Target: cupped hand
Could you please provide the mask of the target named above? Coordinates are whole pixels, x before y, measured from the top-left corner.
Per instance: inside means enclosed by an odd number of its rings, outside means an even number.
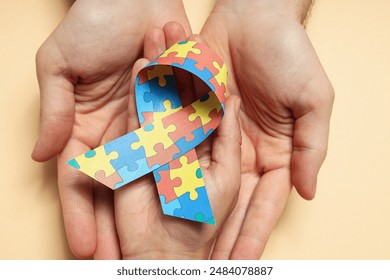
[[[261,1],[222,1],[218,2],[202,30],[201,34],[215,51],[219,52],[229,67],[228,92],[238,93],[242,100],[240,118],[242,133],[242,168],[241,187],[237,205],[224,227],[215,245],[212,258],[256,259],[261,256],[267,241],[283,210],[293,184],[301,196],[307,199],[314,198],[317,174],[326,155],[331,111],[334,96],[332,87],[301,23],[295,9],[290,10],[286,6],[276,6],[277,2]]]
[[[160,202],[153,177],[149,174],[115,191],[115,212],[117,229],[120,242],[123,259],[205,259],[209,258],[212,246],[234,206],[238,195],[240,180],[240,170],[241,138],[238,118],[239,100],[236,96],[229,96],[226,101],[226,109],[225,116],[217,130],[196,149],[216,222],[216,225],[203,224],[167,216],[162,213]],[[163,30],[156,28],[149,30],[145,36],[145,59],[137,60],[133,70],[133,82],[138,71],[152,59],[160,54],[160,49],[168,48],[175,43],[186,39],[185,32],[178,23],[165,26]],[[187,76],[187,79],[179,79],[178,87],[194,98],[200,89],[192,87],[199,81],[192,81],[191,76]],[[135,110],[134,94],[131,94],[129,105],[131,116],[135,115]],[[130,118],[129,123],[129,130],[133,130],[139,126],[137,118]],[[191,40],[201,39],[192,36]]]
[[[37,73],[41,95],[41,125],[39,137],[31,157],[37,161],[44,161],[58,155],[58,179],[66,233],[71,250],[78,258],[120,258],[121,254],[114,222],[113,194],[100,186],[94,186],[94,182],[65,164],[68,160],[86,151],[125,133],[127,128],[128,110],[128,99],[131,72],[134,62],[141,56],[145,31],[152,26],[162,27],[166,22],[173,20],[181,23],[185,28],[186,35],[192,34],[181,1],[170,1],[169,7],[164,2],[155,0],[149,1],[121,0],[115,2],[99,0],[77,0],[64,19],[39,49],[37,56]]]

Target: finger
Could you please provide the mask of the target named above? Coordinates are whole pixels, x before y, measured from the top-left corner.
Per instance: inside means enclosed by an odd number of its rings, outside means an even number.
[[[65,228],[70,249],[77,258],[90,258],[95,252],[97,244],[97,240],[95,216],[93,202],[93,180],[84,174],[66,164],[67,161],[84,152],[90,148],[71,138],[63,151],[58,157],[57,163],[58,165],[58,178],[59,190],[63,213]]]
[[[215,193],[218,193],[220,199],[215,202],[214,208],[219,210],[216,216],[217,222],[224,222],[234,207],[240,185],[241,165],[241,137],[240,126],[238,118],[238,112],[240,104],[239,98],[235,96],[231,96],[226,100],[225,107],[226,109],[224,118],[221,124],[218,128],[212,142],[211,166],[208,169],[216,185]],[[208,179],[206,174],[206,181]]]
[[[327,78],[319,76],[313,79],[307,90],[308,99],[303,102],[293,110],[294,115],[296,119],[294,127],[294,132],[292,160],[292,182],[301,196],[306,199],[312,199],[315,195],[318,172],[326,156],[328,143],[330,117],[332,109],[334,95],[333,90]]]
[[[230,242],[231,235],[239,235],[235,231],[236,229],[240,230],[241,225],[235,228],[232,224],[230,217],[231,212],[236,205],[236,201],[238,197],[238,193],[240,188],[241,174],[241,135],[240,126],[238,118],[238,113],[240,106],[240,99],[236,96],[230,96],[226,101],[225,106],[226,110],[224,119],[218,128],[212,142],[212,163],[210,167],[211,173],[219,188],[216,190],[219,199],[215,201],[213,207],[219,211],[216,214],[217,223],[223,224],[221,231],[215,243],[211,257],[213,259],[228,259],[235,240]]]
[[[192,80],[192,74],[184,70],[179,68],[173,67],[173,71],[175,75],[177,87],[182,105],[184,107],[192,103],[195,98],[193,85]],[[169,22],[163,26],[163,30],[165,35],[166,45],[167,49],[177,42],[184,41],[186,38],[186,34],[184,29],[182,25],[176,22]]]
[[[204,39],[203,37],[198,34],[192,34],[194,35],[190,35],[188,38],[189,41],[195,41],[203,44],[207,46],[208,46],[208,44]]]
[[[53,69],[54,62],[50,65],[48,65],[47,57],[50,57],[50,53],[44,54],[42,50],[37,52],[37,76],[39,84],[41,98],[40,101],[41,110],[40,133],[32,154],[33,159],[40,162],[48,160],[59,153],[63,149],[71,134],[74,121],[74,113],[75,107],[73,82],[57,69]]]
[[[236,170],[240,171],[241,162],[240,158],[241,152],[241,133],[240,126],[238,118],[238,113],[240,105],[240,99],[236,96],[230,96],[226,99],[225,106],[225,110],[224,117],[220,125],[217,129],[215,136],[213,140],[212,153],[212,161],[215,166],[215,172],[219,171],[228,173],[232,171],[236,172]],[[226,151],[228,151],[235,160],[227,161],[226,158]]]
[[[193,76],[193,87],[195,91],[195,96],[198,98],[202,97],[204,95],[210,91],[209,86],[206,85],[201,79],[196,76]],[[194,35],[189,36],[188,40],[193,41],[195,41],[204,44],[208,46],[207,42],[199,35],[198,34],[194,34]]]
[[[116,229],[115,221],[114,204],[114,192],[104,186],[97,183],[94,187],[94,204],[95,216],[97,231],[97,246],[94,255],[94,259],[121,259],[120,247]]]
[[[130,91],[128,107],[129,111],[129,115],[127,129],[128,131],[132,131],[138,128],[139,128],[139,122],[137,113],[137,109],[135,99],[135,86],[136,79],[138,72],[150,62],[149,60],[143,58],[138,60],[137,60],[134,65],[132,70],[130,82],[131,87]]]
[[[180,23],[173,21],[166,23],[163,28],[163,30],[165,37],[166,45],[166,49],[167,49],[176,43],[182,41],[186,39],[186,33],[183,27]]]
[[[212,252],[211,259],[218,260],[229,260],[235,243],[239,235],[252,195],[255,189],[259,179],[259,176],[256,174],[241,174],[241,182],[238,200],[236,205],[226,221],[223,225],[222,229],[218,236],[216,241]]]
[[[282,168],[270,171],[264,174],[261,178],[258,185],[255,190],[252,197],[247,210],[245,219],[232,251],[230,259],[259,259],[265,247],[271,233],[283,211],[292,186],[290,178],[290,170]]]
[[[144,38],[144,58],[148,59],[149,60],[153,60],[161,54],[166,50],[166,43],[164,33],[162,29],[156,27],[152,27],[146,31]]]

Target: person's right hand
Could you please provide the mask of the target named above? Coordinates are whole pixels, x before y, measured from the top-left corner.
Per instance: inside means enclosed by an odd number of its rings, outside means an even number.
[[[187,37],[191,33],[181,0],[170,1],[168,7],[164,1],[153,0],[147,1],[123,0],[114,1],[96,0],[77,0],[62,22],[43,44],[37,54],[37,73],[41,95],[41,125],[39,138],[32,154],[34,160],[42,162],[58,155],[58,180],[65,226],[69,245],[74,255],[80,258],[120,258],[121,254],[115,226],[113,202],[113,193],[104,187],[94,186],[95,182],[65,163],[74,157],[126,133],[128,114],[128,97],[130,86],[130,75],[134,62],[141,56],[145,31],[152,26],[161,27],[167,22],[173,20],[183,24]]]
[[[241,158],[241,137],[238,116],[240,105],[238,97],[234,95],[228,95],[226,99],[224,117],[220,125],[206,140],[196,147],[196,152],[205,182],[206,187],[216,224],[212,225],[185,220],[163,214],[161,210],[161,205],[152,173],[144,176],[115,191],[115,213],[117,230],[121,246],[122,258],[127,259],[207,259],[215,240],[222,229],[225,222],[235,205],[239,190],[241,174],[240,170]],[[149,61],[159,55],[159,49],[171,47],[174,43],[186,40],[185,32],[179,23],[169,22],[162,30],[157,28],[150,29],[145,35],[144,58],[136,61],[133,70],[133,81],[135,81],[136,75]],[[190,74],[177,68],[174,68],[179,93],[184,107],[209,91],[208,87]],[[129,102],[129,112],[135,112],[130,115],[136,115],[136,109],[135,94],[131,94]],[[140,126],[137,118],[130,118],[128,125],[129,131],[133,131]],[[204,43],[199,36],[190,36],[188,40]]]

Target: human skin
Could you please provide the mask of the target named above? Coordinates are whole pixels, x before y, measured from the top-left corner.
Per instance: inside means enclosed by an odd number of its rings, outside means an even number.
[[[115,196],[116,221],[118,234],[121,246],[122,258],[127,259],[208,259],[214,242],[235,205],[240,187],[241,145],[240,125],[238,120],[240,104],[239,98],[235,95],[230,95],[227,99],[225,105],[226,110],[221,124],[212,135],[196,148],[197,154],[216,222],[215,226],[211,225],[178,219],[162,214],[153,176],[145,176],[134,182],[116,191]],[[158,50],[169,47],[177,41],[182,41],[186,39],[184,29],[177,23],[171,22],[166,25],[163,30],[157,28],[147,31],[145,38],[145,49],[144,53],[146,58],[154,58],[159,54]],[[181,76],[177,81],[182,94],[196,98],[201,86],[197,80],[192,81],[191,76],[183,77],[184,73],[174,73]],[[148,63],[148,59],[142,59],[136,62],[133,71],[133,79],[138,70]],[[139,127],[137,117],[129,118],[129,130]],[[135,102],[131,99],[129,104],[131,117],[136,115]],[[193,36],[189,40],[202,40],[198,37]]]
[[[187,36],[192,33],[181,1],[171,0],[169,6],[158,0],[141,1],[129,0],[118,0],[114,2],[106,0],[78,0],[73,5],[63,20],[43,44],[37,52],[37,74],[41,95],[41,125],[39,138],[32,153],[32,158],[37,161],[45,161],[57,155],[58,182],[65,226],[69,247],[77,258],[120,258],[121,254],[116,230],[114,214],[114,194],[108,190],[95,187],[93,182],[67,166],[66,161],[90,149],[124,134],[127,130],[129,88],[131,71],[136,60],[142,56],[144,35],[149,28],[155,26],[162,28],[167,21],[174,20],[180,23],[184,28]]]
[[[300,0],[252,1],[248,0],[238,1],[219,0],[200,33],[213,49],[227,62],[229,69],[228,91],[239,95],[242,100],[240,119],[242,132],[242,166],[241,187],[238,202],[217,240],[211,257],[217,259],[257,259],[261,256],[270,235],[284,209],[289,194],[293,185],[301,196],[306,199],[313,199],[315,192],[318,172],[326,156],[329,130],[329,125],[334,96],[333,88],[302,25],[312,1]]]
[[[303,198],[310,199],[314,196],[317,174],[326,154],[330,114],[333,101],[333,89],[302,26],[302,22],[310,5],[310,1],[245,1],[219,1],[207,21],[202,31],[202,35],[213,49],[228,63],[230,73],[228,91],[242,99],[240,116],[242,140],[242,171],[240,192],[237,205],[218,234],[211,258],[259,258],[270,234],[281,214],[293,183]],[[64,164],[67,160],[125,133],[128,129],[127,119],[136,116],[130,114],[128,88],[133,64],[142,52],[144,33],[152,26],[162,27],[168,20],[174,20],[183,25],[186,37],[191,32],[180,1],[171,1],[169,9],[160,6],[161,2],[156,0],[152,9],[142,1],[117,1],[115,5],[103,0],[87,1],[79,0],[73,6],[64,20],[42,46],[37,55],[37,71],[41,94],[41,133],[32,155],[36,161],[44,161],[58,154],[58,179],[65,224],[69,245],[73,253],[80,258],[119,258],[150,257],[134,246],[123,247],[124,241],[119,242],[127,227],[119,221],[117,205],[121,199],[114,196],[112,192],[96,185]],[[160,44],[161,34],[149,37],[151,48],[145,48],[159,54],[165,49],[167,42]],[[210,242],[205,242],[192,256],[184,254],[185,258],[205,257]],[[175,258],[174,246],[166,257]],[[176,252],[183,250],[183,246],[178,246]],[[204,240],[211,240],[209,234]]]

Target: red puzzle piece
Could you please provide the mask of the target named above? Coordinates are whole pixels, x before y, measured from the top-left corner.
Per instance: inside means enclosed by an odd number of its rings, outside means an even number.
[[[177,196],[174,190],[175,187],[179,187],[182,183],[181,179],[177,177],[173,180],[171,180],[170,175],[170,170],[159,170],[158,173],[160,177],[160,181],[156,183],[159,195],[163,195],[167,201],[164,202],[168,203],[173,200],[177,198]]]
[[[95,174],[96,181],[97,180],[105,185],[111,187],[109,188],[114,189],[115,185],[118,183],[119,183],[123,182],[121,176],[116,172],[115,172],[111,175],[107,177],[106,178],[105,171],[101,170],[97,171]]]
[[[191,133],[195,130],[203,126],[202,125],[200,118],[196,118],[192,121],[189,120],[189,115],[195,111],[190,105],[174,114],[168,116],[163,118],[162,121],[165,128],[172,124],[176,126],[176,130],[168,134],[174,143],[175,142],[184,136],[187,142],[194,140],[194,135]]]
[[[215,130],[222,120],[223,112],[222,110],[219,110],[218,113],[216,108],[209,113],[209,117],[211,118],[211,121],[203,126],[204,133],[205,135],[211,130]]]
[[[166,65],[171,65],[175,63],[182,65],[184,64],[185,60],[185,58],[180,57],[176,57],[177,52],[171,52],[165,57],[159,57],[155,60],[159,63],[157,64]]]
[[[219,85],[218,81],[214,77],[209,80],[209,81],[215,88],[215,93],[219,100],[225,100],[226,96],[225,98],[226,91],[226,87],[224,83],[221,84],[223,85]]]
[[[145,125],[151,123],[155,122],[154,121],[154,113],[156,112],[150,112],[144,111],[146,112],[142,112],[142,114],[144,118],[144,122],[141,124]]]
[[[207,48],[204,48],[202,44],[197,43],[194,47],[200,49],[202,53],[201,55],[193,53],[194,52],[189,52],[187,58],[196,61],[195,67],[201,71],[203,71],[206,67],[214,76],[219,73],[218,72],[218,71],[213,64],[214,61],[221,65],[223,64],[223,62],[218,56],[217,58],[215,54],[211,49]],[[214,58],[214,60],[210,60],[210,56]]]
[[[149,68],[144,68],[143,70],[142,68],[138,74],[139,79],[140,77],[138,84],[140,85],[149,81],[147,75],[147,69]]]
[[[198,159],[197,157],[196,150],[194,149],[190,150],[190,151],[183,155],[181,156],[186,156],[187,158],[187,163],[189,164],[197,160]],[[180,161],[180,157],[170,162],[169,163],[169,168],[172,169],[177,169],[182,167],[182,165]]]
[[[154,145],[154,149],[156,153],[156,155],[149,157],[147,157],[147,160],[149,167],[153,167],[154,164],[163,165],[167,162],[166,157],[168,157],[173,160],[173,156],[179,153],[181,153],[180,152],[179,148],[175,145],[174,144],[170,146],[166,149],[164,149],[164,145],[162,143],[158,143]]]

